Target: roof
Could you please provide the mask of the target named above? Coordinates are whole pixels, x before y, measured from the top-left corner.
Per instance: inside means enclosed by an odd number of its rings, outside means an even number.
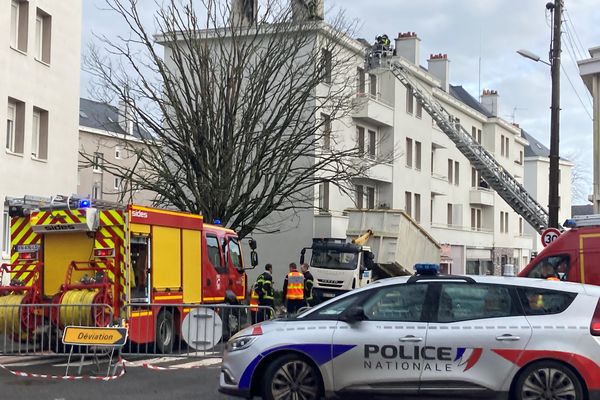
[[[524,152],[525,157],[549,157],[549,153],[550,153],[549,149],[531,135],[525,131],[526,130],[521,129],[521,136],[529,142],[529,146],[525,146],[525,154]]]
[[[490,119],[493,115],[476,99],[467,92],[463,87],[459,85],[455,86],[450,84],[449,87],[450,95],[463,103],[469,107],[483,114]]]
[[[129,135],[118,122],[119,118],[118,108],[107,103],[99,102],[83,98],[80,98],[79,125],[84,127],[106,131],[122,135]],[[137,138],[151,138],[151,134],[139,125],[134,125],[133,136]]]

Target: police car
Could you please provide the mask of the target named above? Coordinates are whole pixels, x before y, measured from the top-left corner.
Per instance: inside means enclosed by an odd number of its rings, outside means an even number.
[[[420,265],[416,276],[385,279],[331,300],[302,314],[294,319],[269,321],[242,330],[228,341],[220,377],[220,392],[244,397],[261,396],[266,399],[285,399],[350,398],[355,396],[440,395],[444,397],[489,396],[523,399],[577,399],[600,398],[600,287],[573,283],[511,277],[436,275],[431,265]]]

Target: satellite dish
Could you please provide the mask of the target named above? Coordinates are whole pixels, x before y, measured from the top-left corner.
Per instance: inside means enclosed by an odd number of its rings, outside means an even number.
[[[181,334],[184,341],[193,349],[199,351],[204,351],[212,349],[221,339],[223,330],[223,324],[221,319],[217,313],[213,310],[208,308],[200,307],[191,310],[183,321],[181,329]]]

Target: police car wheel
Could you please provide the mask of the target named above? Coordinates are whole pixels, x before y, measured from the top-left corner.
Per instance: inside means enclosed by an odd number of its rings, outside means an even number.
[[[576,374],[569,368],[563,364],[553,361],[542,361],[532,364],[523,370],[518,379],[515,388],[516,399],[520,400],[533,399],[552,399],[579,400],[584,398],[583,393],[583,388],[580,380]]]
[[[305,400],[315,400],[321,398],[321,393],[320,376],[313,365],[296,355],[290,354],[278,358],[267,367],[263,380],[263,398],[267,400],[282,399]]]

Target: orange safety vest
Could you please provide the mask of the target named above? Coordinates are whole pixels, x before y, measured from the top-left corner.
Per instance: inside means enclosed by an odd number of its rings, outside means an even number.
[[[286,297],[287,300],[304,300],[304,278],[303,274],[297,271],[293,271],[288,274],[287,277],[288,282],[287,286]]]
[[[257,312],[258,310],[259,297],[258,294],[254,288],[253,288],[251,292],[250,307],[250,311],[253,312]]]

